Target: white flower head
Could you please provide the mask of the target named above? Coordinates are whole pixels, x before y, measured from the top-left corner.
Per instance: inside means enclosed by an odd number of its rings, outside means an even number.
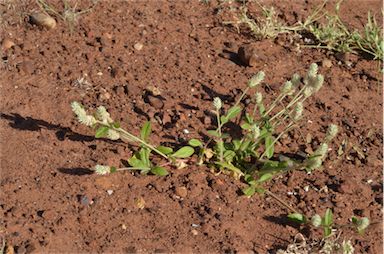
[[[257,140],[260,135],[260,128],[255,124],[253,125],[252,126],[252,131],[254,140]]]
[[[294,110],[293,119],[295,121],[299,121],[297,120],[301,119],[303,112],[303,104],[301,101],[297,103]]]
[[[259,72],[251,78],[248,82],[248,86],[251,88],[256,86],[260,84],[263,80],[265,76],[265,73],[262,71]]]
[[[109,174],[111,171],[111,167],[102,165],[97,165],[92,169],[94,170],[96,174],[103,175]]]
[[[326,143],[322,143],[317,149],[314,154],[315,156],[319,156],[319,157],[322,161],[326,155],[328,151],[328,144]]]
[[[306,86],[303,93],[304,93],[305,98],[307,98],[311,96],[314,92],[314,91],[313,87],[309,86]]]
[[[76,115],[77,117],[79,122],[87,126],[92,126],[97,123],[97,120],[92,116],[87,114],[87,113],[81,104],[75,101],[71,103],[72,112],[73,111]]]
[[[113,140],[117,140],[121,137],[120,136],[119,132],[116,131],[112,129],[108,129],[106,136],[108,139]]]
[[[255,96],[256,104],[261,104],[263,99],[263,97],[261,93],[260,92],[256,92],[258,93],[255,93]]]
[[[294,87],[298,87],[300,84],[301,78],[299,74],[295,73],[292,77],[291,81]]]
[[[97,108],[96,117],[97,119],[102,122],[106,124],[108,123],[112,123],[113,121],[110,116],[110,114],[109,114],[104,106],[100,106]]]
[[[320,215],[316,214],[311,218],[311,222],[314,227],[319,227],[321,224],[322,220]]]
[[[308,73],[307,72],[308,77],[315,77],[317,75],[318,69],[318,65],[316,63],[312,63],[309,68]]]
[[[216,109],[216,110],[220,110],[222,107],[222,102],[220,98],[219,97],[215,97],[213,101],[213,104]]]
[[[314,80],[313,79],[313,84],[310,84],[313,86],[314,92],[315,92],[319,91],[323,84],[324,80],[324,76],[320,74],[319,75],[318,74]]]
[[[284,94],[291,95],[293,92],[293,85],[291,81],[287,81],[282,88],[281,92]]]
[[[308,172],[312,172],[311,171],[320,167],[321,167],[322,163],[322,162],[321,158],[317,157],[313,157],[309,159],[306,162],[306,169]]]
[[[327,142],[331,141],[337,134],[338,132],[338,126],[334,124],[331,124],[328,128],[327,132],[326,137]]]

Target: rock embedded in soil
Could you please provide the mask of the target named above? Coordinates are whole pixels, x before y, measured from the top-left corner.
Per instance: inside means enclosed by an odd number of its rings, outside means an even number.
[[[149,94],[147,98],[150,105],[157,109],[162,109],[164,106],[164,104],[162,100],[158,97],[150,95]]]
[[[238,56],[240,60],[244,65],[252,67],[256,66],[258,62],[260,62],[262,59],[261,55],[259,54],[257,49],[254,44],[246,44],[241,46],[240,46],[238,50]]]
[[[5,51],[15,46],[15,43],[11,40],[7,38],[5,38],[2,42],[1,47],[3,51]]]
[[[134,44],[134,49],[138,51],[142,50],[143,46],[143,44],[141,43],[138,43]]]
[[[331,68],[333,64],[332,65],[332,61],[328,59],[324,59],[322,62],[322,67],[327,68]]]
[[[30,23],[38,26],[41,27],[49,29],[52,29],[56,27],[56,20],[50,16],[44,13],[38,12],[37,12],[30,15],[29,20]]]
[[[185,198],[188,194],[187,188],[183,186],[179,186],[181,187],[176,187],[175,190],[175,194],[180,197],[183,198]]]

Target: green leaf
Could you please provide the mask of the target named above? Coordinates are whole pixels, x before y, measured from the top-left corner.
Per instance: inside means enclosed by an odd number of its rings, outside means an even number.
[[[243,109],[239,106],[233,106],[235,107],[231,107],[228,111],[225,117],[229,120],[233,119],[233,118],[237,117],[237,116],[242,110]]]
[[[290,219],[292,221],[302,224],[306,223],[307,221],[306,217],[302,214],[298,213],[292,213],[287,216],[289,220]]]
[[[258,183],[262,183],[272,178],[273,176],[273,174],[269,173],[268,173],[261,175],[261,176],[257,181]]]
[[[240,149],[241,143],[241,141],[237,139],[236,139],[232,141],[233,147],[233,148],[235,151]]]
[[[106,126],[102,126],[98,128],[95,134],[96,139],[97,138],[101,138],[106,136],[109,129],[110,128]]]
[[[326,227],[328,226],[324,227],[324,237],[327,237],[331,235],[332,231],[331,227]]]
[[[251,185],[241,191],[244,193],[247,197],[250,197],[255,194],[256,190],[254,185]]]
[[[220,136],[217,130],[209,130],[207,131],[208,135],[216,137],[220,137]]]
[[[111,168],[110,166],[110,173],[114,173],[118,171],[117,170],[116,167],[112,166]]]
[[[236,155],[236,153],[234,151],[230,150],[226,150],[223,155],[223,159],[228,162],[231,162]]]
[[[265,143],[266,155],[268,159],[272,157],[274,153],[274,137],[273,139],[272,135],[268,135],[265,139]]]
[[[128,161],[129,165],[135,168],[142,169],[147,169],[148,167],[143,161],[139,159],[140,155],[138,155],[137,153],[131,157]]]
[[[161,146],[161,145],[156,148],[156,149],[163,153],[163,154],[168,155],[172,153],[173,151],[173,149],[165,146]]]
[[[254,121],[252,116],[250,114],[246,113],[245,115],[245,119],[247,123],[251,125],[252,123],[253,125],[253,121]]]
[[[259,112],[261,116],[263,116],[265,112],[265,107],[263,103],[259,103],[261,104],[258,104]]]
[[[269,160],[265,162],[259,172],[259,176],[260,175],[268,173],[275,173],[281,171],[287,170],[289,167],[289,163],[291,162],[285,161],[280,161],[282,162]]]
[[[151,165],[150,158],[149,158],[151,150],[145,147],[142,147],[139,152],[140,156],[140,160],[148,167],[152,166]]]
[[[333,221],[333,217],[332,210],[329,208],[328,207],[326,211],[323,220],[324,218],[323,224],[324,226],[328,226],[328,227],[332,225]]]
[[[172,157],[181,158],[185,158],[189,157],[194,153],[194,149],[191,147],[189,146],[185,146],[181,148],[173,154],[172,153]]]
[[[168,172],[164,167],[156,166],[154,167],[149,171],[152,173],[152,174],[160,176],[164,176],[168,175]]]
[[[193,147],[202,147],[203,145],[201,141],[197,139],[193,139],[189,140],[188,144]]]
[[[221,124],[223,125],[229,121],[230,120],[236,117],[237,117],[237,116],[242,110],[243,109],[239,106],[233,106],[235,107],[231,107],[228,111],[227,114],[220,117]]]
[[[241,145],[239,149],[241,151],[246,151],[251,144],[252,141],[250,140],[244,140],[241,144]]]
[[[222,167],[230,170],[234,172],[239,175],[243,175],[242,171],[238,168],[231,164],[226,162],[216,162],[214,163]]]
[[[243,123],[241,126],[242,129],[247,130],[251,129],[251,124],[247,123]]]
[[[120,126],[120,122],[115,122],[112,124],[114,128],[120,128],[121,124]]]
[[[364,234],[365,229],[370,225],[370,223],[369,218],[365,217],[364,217],[360,219],[356,218],[357,217],[352,217],[352,222],[355,226],[359,234]]]
[[[146,121],[143,126],[140,133],[140,136],[142,140],[147,141],[148,138],[151,132],[151,125],[150,121]]]

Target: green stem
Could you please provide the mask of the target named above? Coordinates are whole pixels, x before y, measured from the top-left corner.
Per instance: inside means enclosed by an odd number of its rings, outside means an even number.
[[[218,125],[219,141],[222,145],[223,141],[221,127],[222,127],[220,117],[220,115],[219,108],[216,112],[217,119]],[[219,145],[219,150],[220,162],[224,161],[223,160],[223,152],[222,147],[223,146]]]
[[[155,152],[166,159],[169,160],[169,157],[157,149],[153,146],[149,144],[132,134],[128,132],[121,128],[118,128],[112,127],[114,130],[119,132],[124,135],[121,136],[129,141],[131,141],[131,140],[139,143],[146,147]],[[112,126],[107,126],[110,127]]]
[[[117,168],[116,171],[132,170],[150,170],[150,168],[140,167],[124,167],[122,168]]]
[[[293,123],[289,123],[291,124],[285,128],[274,140],[269,146],[265,148],[265,150],[261,156],[260,156],[259,160],[262,160],[266,154],[269,149],[273,146],[274,146],[277,141],[287,132],[292,128],[294,124]]]
[[[249,88],[250,87],[246,87],[242,94],[233,107],[235,107],[239,104],[246,94],[248,92]]]
[[[275,100],[270,107],[267,112],[264,113],[264,115],[268,115],[276,106],[276,104],[281,102],[286,96],[286,94],[280,94]]]

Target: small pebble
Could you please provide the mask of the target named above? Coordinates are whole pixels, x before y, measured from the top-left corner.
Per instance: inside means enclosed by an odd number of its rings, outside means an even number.
[[[324,59],[322,62],[322,67],[329,68],[331,68],[333,64],[332,65],[332,61],[328,59]]]
[[[251,44],[247,44],[240,47],[239,46],[238,52],[238,56],[241,61],[244,65],[252,67],[258,64],[262,59],[261,55],[259,55],[255,46]]]
[[[49,29],[52,29],[56,27],[56,20],[50,16],[44,13],[37,12],[30,15],[29,20],[30,23],[35,25]]]
[[[16,45],[15,44],[12,40],[11,40],[7,38],[6,38],[2,41],[2,45],[1,46],[4,51],[9,49],[10,48],[11,48]]]
[[[114,191],[112,190],[107,190],[108,195],[112,195]]]
[[[134,49],[138,51],[142,50],[143,46],[144,45],[140,43],[136,43],[135,45],[134,43]]]
[[[188,129],[183,129],[183,133],[188,134],[190,133]]]
[[[185,198],[187,196],[188,192],[186,187],[182,186],[178,187],[176,187],[175,190],[175,194],[178,196],[182,198]]]
[[[196,229],[192,229],[191,232],[192,234],[196,236],[197,234],[198,236],[198,231]]]
[[[157,109],[161,109],[165,106],[164,105],[163,101],[159,98],[154,96],[148,95],[148,101],[150,105]]]

